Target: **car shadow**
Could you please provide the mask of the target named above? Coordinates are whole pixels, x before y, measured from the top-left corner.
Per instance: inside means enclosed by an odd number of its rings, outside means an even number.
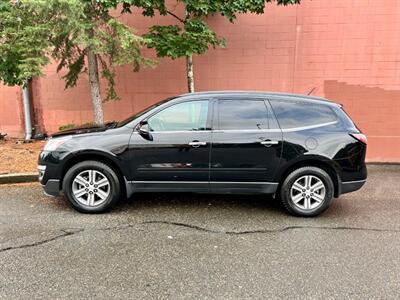
[[[123,198],[108,212],[112,214],[127,213],[139,213],[144,215],[155,212],[162,215],[175,214],[185,214],[196,211],[200,211],[211,210],[215,213],[220,213],[225,216],[229,214],[233,215],[237,215],[245,213],[249,217],[256,217],[261,215],[297,219],[300,217],[291,216],[282,205],[279,200],[270,195],[249,195],[227,194],[207,194],[185,193],[138,193],[127,199]],[[340,197],[344,199],[335,199],[329,209],[319,216],[311,219],[342,219],[357,213],[357,209],[349,202],[350,195]],[[55,198],[43,197],[48,204],[58,209],[73,209],[67,202],[63,195]]]
[[[162,208],[178,210],[181,208],[188,209],[197,209],[209,207],[225,209],[252,210],[254,209],[272,212],[277,212],[280,214],[285,214],[284,208],[277,199],[275,199],[270,195],[255,195],[219,194],[206,194],[184,193],[138,193],[127,199],[122,200],[114,209],[115,210],[134,209],[132,210],[149,209],[158,209]]]
[[[297,220],[301,219],[310,221],[310,218],[305,218],[293,216],[289,214],[279,200],[270,195],[249,195],[227,194],[207,194],[185,193],[138,193],[127,199],[121,200],[111,211],[116,213],[123,212],[140,212],[144,214],[156,212],[163,215],[174,214],[187,214],[196,213],[207,210],[216,214],[227,217],[229,215],[233,216],[244,215],[250,218],[255,217],[266,216],[270,217]],[[315,220],[320,219],[329,220],[342,219],[353,216],[356,211],[343,195],[341,199],[334,199],[331,207],[324,212],[319,216],[311,218]]]

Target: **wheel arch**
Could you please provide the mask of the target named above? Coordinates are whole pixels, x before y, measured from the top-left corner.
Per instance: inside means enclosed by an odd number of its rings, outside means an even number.
[[[60,187],[63,184],[64,178],[66,174],[70,168],[78,163],[85,161],[96,161],[101,162],[105,164],[115,171],[120,181],[121,191],[125,197],[126,195],[126,189],[125,178],[120,166],[115,160],[113,156],[104,152],[96,151],[87,151],[83,152],[80,152],[73,155],[66,160],[62,168],[60,182]]]
[[[340,188],[340,178],[336,169],[333,163],[328,161],[325,159],[318,157],[309,157],[304,159],[293,162],[285,166],[279,174],[277,174],[277,182],[279,182],[277,191],[280,191],[282,183],[289,174],[293,171],[297,169],[302,167],[309,166],[318,167],[324,170],[331,178],[334,185],[334,197],[338,197],[341,193]]]

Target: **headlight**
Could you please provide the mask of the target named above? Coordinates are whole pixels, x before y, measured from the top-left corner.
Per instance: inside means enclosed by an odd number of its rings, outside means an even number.
[[[69,136],[65,136],[65,137],[54,138],[54,139],[52,138],[46,143],[44,147],[44,151],[54,151],[63,144],[67,141],[71,139],[73,137]]]

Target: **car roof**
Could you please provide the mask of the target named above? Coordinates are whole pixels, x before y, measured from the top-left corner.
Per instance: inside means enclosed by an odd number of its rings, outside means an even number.
[[[313,102],[317,101],[325,104],[337,106],[341,106],[341,104],[336,103],[327,99],[320,97],[298,94],[290,93],[259,91],[231,91],[227,90],[225,91],[207,91],[191,93],[187,93],[176,97],[177,98],[194,98],[206,95],[212,97],[225,96],[236,96],[240,95],[255,96],[262,96],[266,97],[286,99],[297,100],[301,100]]]

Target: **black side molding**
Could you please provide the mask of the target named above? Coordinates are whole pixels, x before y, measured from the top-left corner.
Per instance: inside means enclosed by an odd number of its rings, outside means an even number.
[[[341,190],[341,194],[343,194],[351,192],[358,190],[366,183],[366,179],[362,180],[352,181],[346,182],[342,182],[340,192]]]

